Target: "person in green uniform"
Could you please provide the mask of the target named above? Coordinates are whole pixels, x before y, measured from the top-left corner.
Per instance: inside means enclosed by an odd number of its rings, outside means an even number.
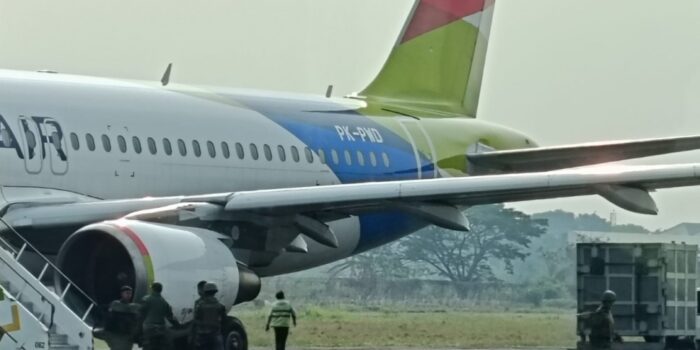
[[[277,300],[273,303],[271,311],[267,320],[266,331],[269,331],[270,327],[274,328],[276,349],[277,350],[285,350],[286,342],[289,333],[290,321],[296,327],[297,324],[295,312],[290,303],[290,302],[285,299],[284,291],[280,291],[275,294]]]
[[[105,328],[105,340],[111,350],[132,350],[138,325],[138,311],[137,306],[132,303],[133,288],[125,285],[120,288],[120,299],[113,301],[110,305],[108,310],[107,321]]]
[[[207,283],[208,282],[203,280],[197,283],[197,288],[198,300],[197,298],[194,305],[195,309],[197,305],[204,297],[204,287]]]
[[[198,298],[195,300],[193,309],[193,313],[194,315],[194,310],[196,310],[197,306],[204,296],[204,291],[203,291],[205,284],[206,286],[207,281],[203,280],[197,283],[197,292]],[[190,330],[191,330],[189,335],[188,336],[188,344],[192,344],[192,348],[194,348],[194,341],[195,329],[194,325],[192,325]]]
[[[215,294],[219,291],[215,283],[206,283],[203,288],[203,292],[204,296],[196,304],[194,314],[193,327],[194,350],[224,350],[222,335],[222,329],[226,316],[226,311],[224,305],[217,300]]]
[[[163,288],[162,284],[156,282],[151,285],[151,293],[143,298],[141,305],[141,315],[143,322],[143,350],[170,350],[170,344],[165,319],[174,327],[180,327],[180,323],[174,318],[171,307],[165,299],[161,295]]]
[[[616,298],[616,294],[610,290],[606,290],[601,297],[601,305],[595,311],[578,314],[578,318],[583,319],[590,330],[589,341],[591,349],[611,349],[612,343],[617,338],[614,328],[614,320],[611,310]]]

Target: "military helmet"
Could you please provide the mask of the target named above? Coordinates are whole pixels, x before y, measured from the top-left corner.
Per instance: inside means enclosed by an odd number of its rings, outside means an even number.
[[[607,290],[605,291],[604,291],[601,297],[601,301],[606,302],[614,302],[616,299],[616,293],[611,290]]]
[[[204,285],[203,290],[203,292],[218,292],[218,288],[216,284],[214,283],[208,282]]]

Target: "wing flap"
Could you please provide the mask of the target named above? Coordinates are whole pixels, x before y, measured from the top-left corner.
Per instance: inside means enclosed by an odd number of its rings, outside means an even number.
[[[486,152],[466,155],[470,165],[469,172],[474,175],[504,173],[539,172],[597,164],[691,150],[700,149],[700,136],[664,138],[584,144],[515,150]]]

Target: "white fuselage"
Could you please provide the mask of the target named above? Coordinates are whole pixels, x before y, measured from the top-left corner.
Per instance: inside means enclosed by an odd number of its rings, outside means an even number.
[[[98,199],[114,199],[156,196],[190,195],[271,188],[336,184],[341,182],[331,169],[320,161],[316,149],[310,152],[305,144],[289,132],[256,111],[223,99],[218,101],[156,87],[91,78],[73,77],[60,77],[50,74],[0,71],[0,114],[4,122],[0,127],[0,188],[0,198],[8,202],[24,201],[51,193],[64,197],[66,193]],[[309,254],[278,258],[280,269],[271,266],[269,273],[279,273],[316,265],[348,256],[357,246],[359,227],[356,217],[334,223],[341,245],[339,249],[328,249],[310,241]],[[180,152],[181,142],[185,149],[185,156]],[[195,142],[199,144],[199,153],[195,148]],[[280,147],[285,154],[282,161]],[[168,155],[166,142],[171,150]]]
[[[527,139],[508,129],[465,118],[421,120],[403,117],[368,117],[356,112],[365,103],[352,99],[329,99],[306,96],[221,89],[212,91],[188,87],[163,87],[159,85],[45,73],[0,71],[0,203],[46,203],[76,200],[105,200],[206,194],[277,188],[311,186],[358,182],[432,178],[446,175],[436,164],[438,149],[443,159],[463,159],[468,144],[481,141],[484,136],[506,148],[522,147]],[[330,262],[393,240],[425,225],[416,219],[389,211],[362,217],[353,216],[329,223],[339,239],[339,248],[330,248],[309,241],[308,254],[283,253],[268,267],[255,270],[262,275],[290,272]],[[441,134],[442,147],[437,149],[430,134]]]

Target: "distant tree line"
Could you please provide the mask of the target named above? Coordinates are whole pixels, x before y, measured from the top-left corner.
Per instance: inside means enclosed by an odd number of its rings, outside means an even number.
[[[501,204],[471,207],[465,212],[471,223],[471,232],[458,232],[431,226],[395,242],[346,259],[332,266],[328,271],[330,278],[349,278],[353,280],[360,296],[366,298],[378,293],[379,285],[387,286],[387,281],[406,280],[440,280],[450,282],[458,296],[465,298],[473,296],[476,291],[501,283],[505,285],[522,284],[522,297],[538,306],[545,299],[573,299],[575,295],[575,250],[567,241],[568,232],[577,230],[629,232],[649,232],[644,227],[636,225],[615,225],[595,214],[575,214],[559,210],[529,215]]]

